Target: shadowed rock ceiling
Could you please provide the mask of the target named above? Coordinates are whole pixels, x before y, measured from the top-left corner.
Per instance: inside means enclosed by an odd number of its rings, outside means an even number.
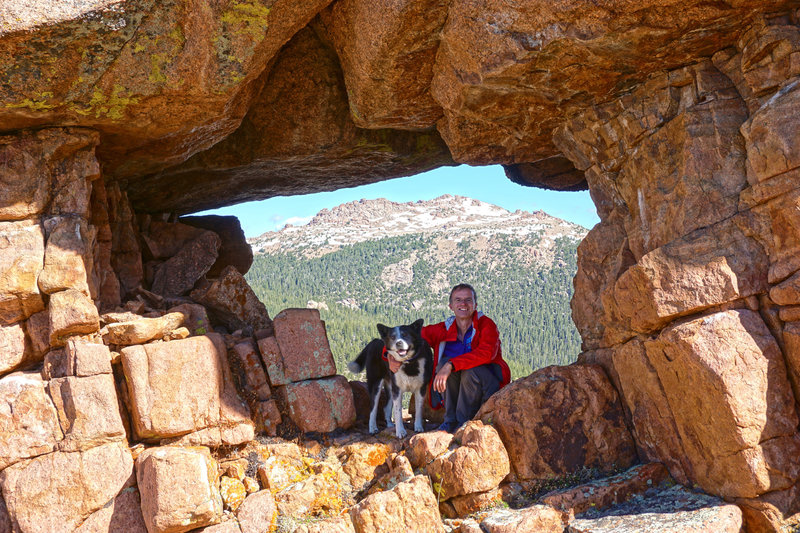
[[[71,125],[96,129],[102,137],[97,151],[107,181],[118,181],[138,210],[188,212],[266,197],[336,189],[412,174],[447,164],[504,164],[514,182],[565,190],[586,189],[585,179],[553,144],[553,130],[578,111],[629,93],[655,72],[693,63],[737,42],[743,30],[759,18],[788,10],[795,1],[578,1],[439,0],[407,1],[344,0],[126,1],[92,0],[67,7],[58,2],[12,5],[0,18],[0,128],[7,132],[25,128]]]

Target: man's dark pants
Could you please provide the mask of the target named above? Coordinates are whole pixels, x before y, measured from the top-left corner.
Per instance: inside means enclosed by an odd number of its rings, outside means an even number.
[[[445,399],[445,422],[460,425],[473,418],[483,403],[499,389],[502,376],[501,370],[498,365],[490,363],[469,369],[451,372],[446,384]]]

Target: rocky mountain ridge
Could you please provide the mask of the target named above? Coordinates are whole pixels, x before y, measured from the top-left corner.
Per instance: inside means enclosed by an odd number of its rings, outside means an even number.
[[[323,209],[307,224],[298,226],[287,225],[279,231],[267,232],[248,241],[255,253],[278,253],[282,251],[292,251],[311,257],[333,252],[345,246],[362,242],[409,234],[426,234],[435,238],[458,243],[465,239],[482,241],[484,248],[494,236],[503,235],[526,240],[531,236],[536,236],[542,250],[534,255],[544,261],[552,259],[552,248],[556,239],[564,236],[579,242],[588,231],[581,226],[556,218],[542,211],[529,212],[521,210],[511,211],[476,199],[446,194],[432,200],[401,203],[382,198],[371,200],[363,199],[342,204],[330,209]]]

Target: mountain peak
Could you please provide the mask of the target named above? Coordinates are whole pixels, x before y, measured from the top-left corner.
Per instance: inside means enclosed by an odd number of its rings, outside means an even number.
[[[542,211],[529,212],[521,210],[511,211],[476,199],[455,195],[446,194],[433,199],[402,203],[391,201],[385,198],[355,200],[318,212],[308,224],[301,226],[287,226],[278,231],[265,233],[249,241],[255,252],[270,252],[303,249],[315,255],[329,253],[343,246],[360,242],[416,233],[426,234],[439,233],[456,242],[467,236],[488,238],[500,234],[523,238],[533,234],[556,238],[560,236],[568,236],[581,240],[587,231],[582,227],[551,216]]]

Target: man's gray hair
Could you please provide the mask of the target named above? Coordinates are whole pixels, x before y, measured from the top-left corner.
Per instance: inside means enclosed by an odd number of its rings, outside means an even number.
[[[474,287],[469,284],[462,283],[455,286],[451,289],[449,297],[449,301],[453,301],[452,300],[453,293],[459,290],[463,289],[467,289],[471,290],[473,295],[474,303],[477,303],[477,296]]]

